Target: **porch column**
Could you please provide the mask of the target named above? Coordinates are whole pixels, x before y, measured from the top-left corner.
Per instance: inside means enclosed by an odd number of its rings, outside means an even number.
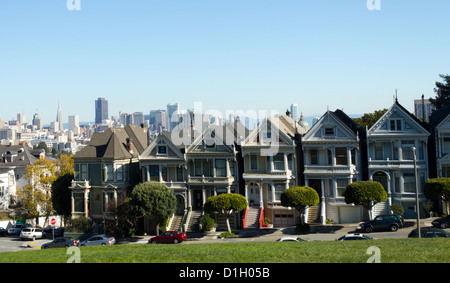
[[[147,179],[146,181],[149,182],[151,181],[150,170],[150,165],[147,165],[146,167],[147,173],[146,171]]]
[[[192,191],[190,187],[187,190],[188,206],[188,208],[191,212],[192,208]]]
[[[229,160],[227,157],[226,162],[226,176],[229,177],[231,176],[231,173],[229,164]]]
[[[260,182],[260,208],[264,207],[263,206],[263,184],[264,183]]]
[[[84,195],[84,210],[86,217],[89,217],[88,209],[89,195],[89,191],[87,190],[85,190]]]
[[[353,165],[351,163],[352,158],[351,151],[351,147],[347,147],[347,165],[349,166]]]
[[[321,195],[322,193],[321,202],[321,223],[324,224],[325,224],[326,214],[325,197],[325,195],[324,190],[325,192],[324,185],[324,180],[322,177],[321,182]]]
[[[244,190],[245,194],[245,197],[247,201],[247,207],[249,207],[249,203],[248,192],[248,186],[246,181],[245,184]]]
[[[284,167],[285,167],[284,171],[287,171],[289,167],[288,168],[288,163],[287,154],[282,155],[284,156]]]
[[[389,174],[385,174],[387,175],[387,186],[388,202],[388,210],[390,213],[391,209],[392,203],[391,184],[391,179]]]
[[[206,193],[205,188],[206,187],[202,186],[202,194],[203,206],[205,204],[206,200]]]
[[[159,166],[159,182],[162,183],[163,182],[162,171],[162,166],[161,165],[157,165]]]
[[[71,213],[73,217],[74,211],[75,213],[74,208],[74,204],[75,206],[74,199],[74,194],[72,190],[71,193]]]
[[[231,187],[229,184],[227,187],[227,193],[230,194],[231,192]]]

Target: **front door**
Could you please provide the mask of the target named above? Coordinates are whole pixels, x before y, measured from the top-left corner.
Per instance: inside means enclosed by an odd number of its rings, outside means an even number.
[[[308,182],[308,186],[314,189],[315,189],[319,196],[320,202],[322,198],[322,184],[321,179],[309,179]]]
[[[194,207],[197,209],[202,209],[203,205],[202,191],[200,190],[195,190],[194,193]]]

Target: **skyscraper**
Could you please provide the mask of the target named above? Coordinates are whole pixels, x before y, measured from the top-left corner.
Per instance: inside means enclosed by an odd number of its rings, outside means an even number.
[[[173,114],[178,112],[179,108],[178,102],[174,104],[167,104],[167,109],[166,114],[167,114],[166,118],[167,126],[168,131],[172,131],[176,126],[178,122],[178,117],[173,115]],[[173,117],[173,121],[172,119]]]
[[[98,98],[95,102],[95,123],[97,124],[101,124],[103,120],[109,119],[108,118],[108,101],[104,98]]]
[[[56,127],[58,127],[57,131],[63,132],[64,131],[63,127],[62,114],[59,100],[58,102],[58,108],[56,120],[56,124],[59,125]]]
[[[292,118],[297,121],[298,119],[298,105],[296,104],[291,104],[290,109],[291,114],[291,118]]]

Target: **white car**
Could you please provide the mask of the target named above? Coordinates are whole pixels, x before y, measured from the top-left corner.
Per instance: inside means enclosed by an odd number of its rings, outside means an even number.
[[[360,233],[350,233],[348,234],[343,236],[337,239],[336,240],[336,241],[353,240],[371,240],[375,238],[372,238]]]
[[[277,241],[282,242],[292,241],[296,242],[307,241],[305,240],[304,240],[298,237],[290,236],[286,236],[288,237],[283,237],[277,240]]]
[[[15,224],[15,225],[7,230],[7,233],[10,235],[18,235],[20,234],[22,229],[27,227],[31,227],[31,225],[29,224]]]
[[[42,228],[27,227],[29,228],[23,228],[20,234],[20,238],[23,240],[33,240],[33,241],[38,238],[45,238],[45,231],[44,233]]]

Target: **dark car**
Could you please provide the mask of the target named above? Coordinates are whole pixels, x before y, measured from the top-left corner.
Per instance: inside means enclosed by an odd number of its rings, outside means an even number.
[[[67,237],[62,237],[54,239],[52,242],[51,242],[43,244],[41,247],[41,249],[53,248],[57,248],[74,246],[78,246],[79,244],[79,240],[74,240],[73,238]]]
[[[159,236],[149,239],[148,243],[179,243],[187,239],[187,235],[184,233],[180,233],[176,231],[166,231]]]
[[[446,237],[450,237],[450,233],[442,230],[438,228],[430,227],[425,227],[420,229],[422,238],[431,238]],[[418,229],[413,229],[408,235],[409,238],[416,238],[418,237],[417,230]]]
[[[443,229],[448,228],[450,227],[450,216],[445,216],[447,217],[440,218],[433,221],[432,220],[432,224],[434,227]]]
[[[49,238],[55,238],[55,239],[60,237],[64,237],[64,229],[63,227],[55,228],[54,230],[52,226],[47,226],[48,227],[44,228],[44,231],[48,239]]]
[[[5,228],[1,227],[0,228],[0,236],[6,236],[7,232]]]
[[[404,226],[404,222],[402,217],[396,214],[390,214],[388,215],[378,215],[375,219],[361,224],[360,227],[364,232],[369,233],[375,231],[394,231],[392,232],[398,231],[398,229],[403,227]]]

